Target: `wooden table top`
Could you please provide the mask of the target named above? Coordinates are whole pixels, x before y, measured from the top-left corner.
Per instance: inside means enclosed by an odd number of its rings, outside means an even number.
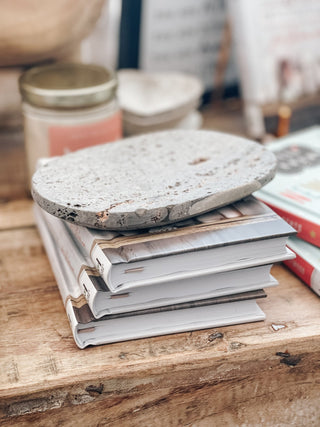
[[[272,272],[281,284],[268,290],[266,299],[259,301],[259,305],[266,314],[266,320],[262,322],[197,331],[95,347],[79,350],[74,343],[62,302],[32,216],[32,202],[26,190],[22,130],[3,133],[0,142],[0,287],[1,291],[0,378],[0,425],[5,426],[36,425],[45,426],[68,425],[131,426],[158,425],[162,426],[255,425],[273,426],[288,425],[319,425],[320,419],[319,395],[320,383],[320,299],[281,265],[274,266]],[[224,123],[216,116],[217,123]]]

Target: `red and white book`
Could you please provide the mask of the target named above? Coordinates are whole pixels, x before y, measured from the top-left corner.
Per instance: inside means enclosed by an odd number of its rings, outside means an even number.
[[[256,193],[256,197],[260,199],[270,207],[296,229],[298,237],[316,246],[320,246],[320,126],[315,126],[305,130],[291,134],[272,143],[266,146],[275,153],[278,161],[278,170],[273,180]]]
[[[288,241],[288,247],[296,254],[296,258],[284,261],[285,265],[291,270],[307,284],[316,294],[320,296],[320,248],[310,244],[296,237],[290,237]]]

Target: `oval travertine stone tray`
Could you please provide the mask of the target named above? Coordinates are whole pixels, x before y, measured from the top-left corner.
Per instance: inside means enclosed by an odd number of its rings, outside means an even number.
[[[191,131],[175,130],[142,135],[88,148],[53,159],[35,173],[33,177],[32,188],[33,198],[43,209],[56,216],[81,225],[100,229],[119,230],[135,229],[163,225],[178,221],[201,214],[240,199],[259,189],[274,177],[276,166],[275,155],[259,144],[246,139],[212,131]]]

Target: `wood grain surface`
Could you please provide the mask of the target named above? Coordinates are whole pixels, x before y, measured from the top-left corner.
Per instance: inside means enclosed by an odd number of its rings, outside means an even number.
[[[318,426],[320,422],[319,391],[320,385],[320,299],[281,265],[274,266],[272,272],[281,284],[267,291],[268,297],[258,303],[266,314],[266,321],[105,345],[79,350],[74,343],[61,299],[31,213],[31,200],[26,197],[10,197],[8,188],[15,188],[16,195],[23,194],[16,174],[14,179],[1,189],[0,220],[0,319],[1,323],[0,344],[0,426],[7,426],[71,426],[80,424],[84,426],[290,426]]]

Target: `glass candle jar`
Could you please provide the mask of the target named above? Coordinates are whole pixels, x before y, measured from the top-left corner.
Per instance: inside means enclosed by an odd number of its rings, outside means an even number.
[[[23,103],[22,107],[24,119],[24,132],[28,172],[30,179],[36,168],[37,159],[60,155],[86,147],[116,140],[122,138],[122,127],[121,114],[116,96],[117,80],[114,73],[100,66],[88,64],[63,63],[32,68],[24,73],[20,78],[19,85]]]

